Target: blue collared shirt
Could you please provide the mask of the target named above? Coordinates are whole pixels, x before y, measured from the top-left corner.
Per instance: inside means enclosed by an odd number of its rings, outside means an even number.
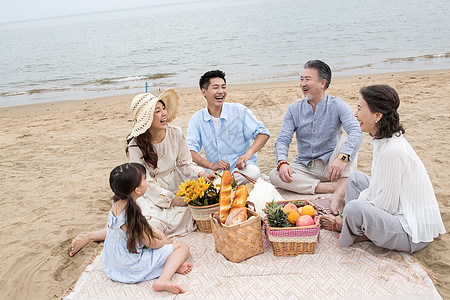
[[[254,114],[248,108],[241,104],[224,102],[222,108],[219,128],[217,136],[215,133],[214,122],[206,107],[196,112],[189,121],[186,140],[188,144],[189,149],[199,153],[203,146],[207,160],[216,163],[221,159],[229,163],[232,171],[235,168],[236,160],[247,151],[258,134],[267,134],[270,138],[270,133],[261,121],[258,121]],[[257,153],[255,153],[247,163],[257,165]]]
[[[298,101],[288,106],[284,118],[280,134],[275,144],[275,154],[278,161],[283,160],[287,161],[288,151],[294,132],[296,133],[298,155],[295,159],[306,166],[312,160],[320,159],[325,163],[327,163],[341,136],[342,132],[342,128],[347,132],[348,138],[340,152],[350,155],[350,160],[355,158],[363,138],[360,126],[353,113],[349,105],[342,100],[332,96],[325,94],[324,98],[317,104],[314,112],[311,105],[304,99]]]

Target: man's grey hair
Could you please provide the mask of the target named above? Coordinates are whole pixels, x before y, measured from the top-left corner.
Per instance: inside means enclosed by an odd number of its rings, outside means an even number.
[[[304,69],[311,68],[316,69],[318,72],[320,80],[325,79],[326,81],[325,90],[328,88],[331,82],[332,73],[331,69],[325,62],[318,60],[309,60],[303,65]]]

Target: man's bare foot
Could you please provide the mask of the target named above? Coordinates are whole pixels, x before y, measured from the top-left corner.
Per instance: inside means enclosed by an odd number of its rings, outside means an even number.
[[[334,215],[338,215],[339,213],[339,212],[343,211],[344,205],[344,200],[345,196],[344,194],[340,194],[334,193],[331,198],[330,201],[330,208],[332,212]]]
[[[183,275],[189,274],[188,273],[192,270],[193,264],[188,262],[184,262],[175,272]]]
[[[164,281],[157,279],[153,284],[153,289],[157,291],[169,291],[175,294],[184,293],[185,293],[185,290],[179,286],[169,281]]]
[[[343,220],[344,219],[339,216],[327,215],[323,215],[320,217],[320,221],[323,227],[328,230],[333,231],[341,232],[342,228]]]
[[[69,256],[73,256],[90,242],[91,242],[90,238],[89,238],[87,233],[83,232],[84,233],[81,233],[76,237],[72,240],[71,244],[71,248],[69,252]]]
[[[319,182],[315,189],[315,193],[318,194],[329,194],[334,193],[338,185],[337,182]]]

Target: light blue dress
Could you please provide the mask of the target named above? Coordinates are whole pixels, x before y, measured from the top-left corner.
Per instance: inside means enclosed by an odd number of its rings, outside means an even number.
[[[136,248],[138,253],[132,253],[127,250],[127,234],[120,228],[125,222],[125,215],[126,209],[120,215],[116,217],[110,210],[107,223],[107,233],[104,245],[102,261],[102,269],[109,278],[115,281],[126,283],[135,283],[150,280],[159,277],[161,273],[169,255],[173,252],[173,248],[172,244],[167,244],[158,249],[144,249],[141,247]]]

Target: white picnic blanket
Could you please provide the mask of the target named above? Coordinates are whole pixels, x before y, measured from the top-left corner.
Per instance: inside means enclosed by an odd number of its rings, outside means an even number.
[[[379,248],[367,241],[348,248],[341,248],[337,242],[337,233],[321,229],[320,241],[316,246],[315,254],[306,254],[293,257],[275,257],[271,245],[263,253],[239,263],[231,263],[215,250],[213,235],[197,232],[178,239],[190,244],[191,254],[188,260],[194,263],[193,270],[187,275],[174,274],[173,281],[188,290],[185,294],[175,295],[168,292],[155,292],[152,288],[152,281],[143,282],[138,284],[124,284],[111,281],[100,269],[101,254],[87,267],[71,292],[63,299],[136,299],[145,298],[168,299],[353,299],[441,299],[430,279],[421,267],[407,254]]]
[[[111,281],[100,269],[101,263],[101,254],[86,268],[73,289],[64,299],[136,299],[144,298],[167,299],[317,299],[375,300],[384,299],[415,300],[442,299],[428,276],[421,266],[408,254],[380,248],[369,242],[359,243],[346,248],[338,246],[337,233],[320,229],[320,240],[316,245],[315,254],[306,254],[293,257],[274,257],[271,243],[266,241],[263,234],[265,249],[263,253],[238,263],[232,263],[215,251],[215,247],[213,235],[196,231],[184,237],[174,239],[183,241],[190,246],[190,256],[188,260],[194,263],[193,270],[187,275],[174,274],[173,281],[187,290],[185,294],[174,295],[168,292],[157,292],[152,289],[152,281],[143,282],[138,284],[124,284]],[[302,195],[278,189],[283,198],[287,200],[298,199],[315,199],[317,195]],[[325,199],[332,195],[319,195]]]

